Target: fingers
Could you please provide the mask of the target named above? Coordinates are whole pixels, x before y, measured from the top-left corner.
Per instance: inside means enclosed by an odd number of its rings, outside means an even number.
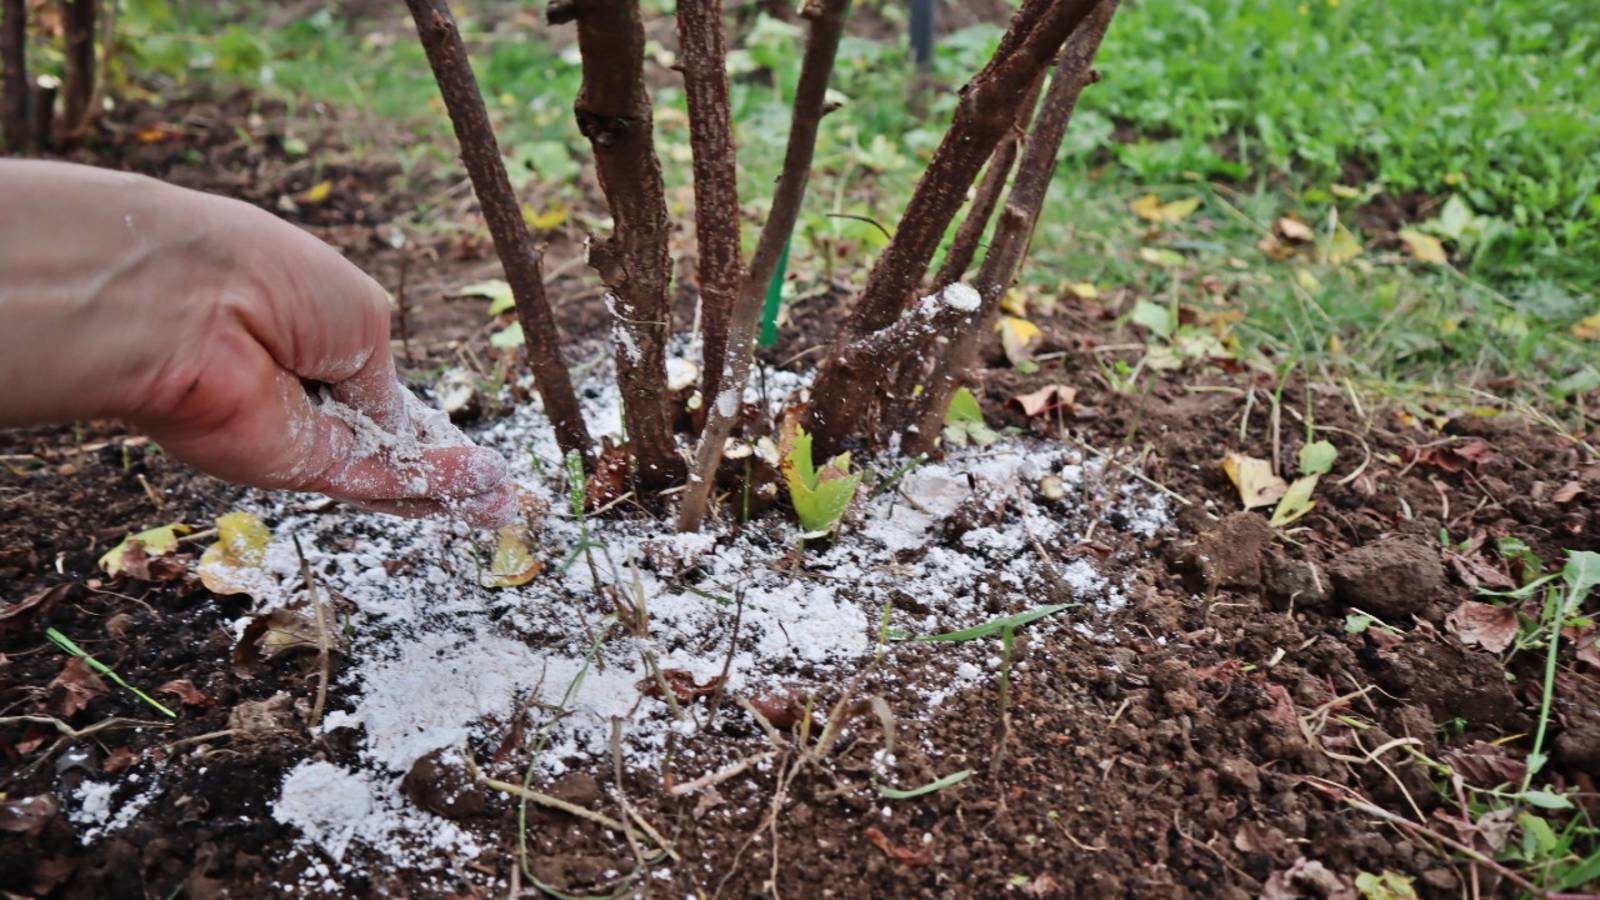
[[[515,488],[507,484],[486,493],[453,501],[421,500],[414,499],[355,502],[356,506],[366,510],[412,518],[443,516],[458,518],[475,527],[488,528],[500,528],[512,525],[523,519]]]
[[[342,499],[370,501],[378,500],[425,499],[447,501],[463,499],[497,489],[505,484],[508,476],[506,460],[496,451],[477,447],[452,447],[422,451],[418,460],[402,461],[381,454],[347,460],[344,466],[332,466],[321,480],[304,488]],[[335,418],[337,424],[348,429],[348,425]]]

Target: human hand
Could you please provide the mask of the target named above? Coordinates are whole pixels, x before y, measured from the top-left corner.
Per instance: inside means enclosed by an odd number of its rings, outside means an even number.
[[[426,408],[396,380],[389,342],[389,307],[384,289],[320,240],[252,206],[135,177],[62,164],[5,162],[0,173],[0,312],[17,326],[0,339],[0,381],[19,386],[11,399],[0,399],[0,424],[104,416],[120,417],[148,433],[170,455],[216,477],[258,487],[319,492],[366,508],[410,516],[455,514],[479,526],[502,526],[517,520],[519,503],[499,453],[475,446],[438,412]]]

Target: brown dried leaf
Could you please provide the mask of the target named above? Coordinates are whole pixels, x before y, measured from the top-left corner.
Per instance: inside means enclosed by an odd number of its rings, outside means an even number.
[[[594,470],[587,478],[585,488],[585,507],[587,512],[592,512],[614,501],[626,492],[630,457],[626,445],[613,445],[607,440],[604,444],[601,452],[596,461]]]
[[[749,699],[750,705],[759,712],[772,726],[780,731],[788,731],[801,722],[805,712],[805,704],[790,691],[779,691],[754,696]]]
[[[59,810],[59,801],[52,795],[38,795],[0,803],[0,831],[30,835],[38,835]]]
[[[1515,580],[1506,572],[1479,555],[1466,556],[1458,553],[1447,553],[1446,558],[1462,583],[1475,591],[1483,586],[1495,590],[1514,590],[1517,586]]]
[[[1576,647],[1575,653],[1578,660],[1600,671],[1600,642],[1596,641],[1600,633],[1600,626],[1591,624],[1580,627],[1563,628],[1562,635]]]
[[[1526,772],[1525,762],[1510,757],[1503,747],[1478,740],[1468,747],[1449,750],[1442,755],[1442,761],[1451,767],[1470,784],[1479,787],[1489,789],[1505,783],[1520,783]]]
[[[1574,501],[1585,492],[1583,484],[1577,481],[1568,481],[1551,496],[1551,501],[1558,505],[1566,505]]]
[[[1358,894],[1353,885],[1347,878],[1334,872],[1319,862],[1301,856],[1286,870],[1272,873],[1264,886],[1261,896],[1262,900],[1310,900],[1315,897],[1324,900],[1356,900]]]
[[[23,599],[0,610],[0,636],[12,632],[26,632],[36,619],[48,614],[51,609],[73,592],[77,585],[69,582],[39,591]]]
[[[1076,389],[1067,385],[1057,383],[1048,385],[1030,393],[1014,395],[1006,403],[1031,418],[1061,409],[1067,415],[1072,415],[1076,394]]]
[[[701,697],[709,696],[714,693],[724,680],[721,676],[711,678],[705,684],[697,684],[693,673],[682,669],[666,669],[661,671],[661,676],[679,703],[688,704]],[[648,677],[636,683],[637,688],[647,696],[661,698],[660,684],[654,677]]]
[[[94,698],[107,693],[108,689],[103,680],[79,657],[69,657],[60,672],[47,687],[45,706],[49,711],[62,718],[69,718],[86,708]]]
[[[297,727],[292,697],[285,692],[278,692],[266,700],[241,702],[231,711],[228,722],[228,728],[240,732],[240,736],[247,739],[262,739],[276,734],[295,731]]]
[[[102,770],[108,774],[114,774],[128,768],[137,762],[140,755],[127,746],[111,751],[104,760],[102,764]]]
[[[1281,217],[1274,223],[1274,230],[1278,237],[1291,242],[1308,242],[1313,240],[1315,236],[1314,230],[1307,223],[1294,216],[1290,215]]]
[[[895,844],[880,830],[875,827],[868,827],[865,833],[867,838],[888,857],[899,862],[912,866],[920,866],[929,864],[932,860],[926,850],[915,850]]]
[[[182,704],[203,707],[210,706],[213,702],[188,679],[175,679],[165,683],[158,687],[158,692],[171,694],[179,698]]]
[[[1509,608],[1469,600],[1464,602],[1447,616],[1445,622],[1447,630],[1458,637],[1464,644],[1480,646],[1493,653],[1503,652],[1516,638],[1520,624],[1515,611]]]
[[[1425,466],[1433,467],[1450,474],[1457,474],[1467,471],[1477,474],[1496,456],[1488,443],[1478,438],[1454,444],[1429,447],[1409,447],[1402,450],[1401,455],[1404,460]]]

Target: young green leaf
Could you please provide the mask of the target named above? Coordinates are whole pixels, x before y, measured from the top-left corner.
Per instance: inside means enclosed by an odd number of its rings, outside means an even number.
[[[193,530],[191,526],[180,522],[157,527],[126,536],[122,541],[102,556],[98,561],[101,569],[113,577],[124,570],[124,554],[132,542],[138,542],[142,547],[146,555],[151,557],[168,555],[176,551],[178,535],[185,534]]]
[[[1317,505],[1311,498],[1321,476],[1313,474],[1296,479],[1288,488],[1279,501],[1269,522],[1270,527],[1279,528],[1292,523],[1311,511]]]
[[[977,399],[967,387],[961,387],[953,395],[945,418],[944,439],[953,446],[986,446],[995,442],[999,437],[985,422]]]
[[[1337,456],[1337,450],[1332,443],[1325,440],[1320,440],[1306,444],[1301,450],[1299,456],[1299,466],[1302,477],[1325,474],[1330,471]]]
[[[803,529],[808,534],[826,533],[836,529],[863,479],[862,471],[851,473],[849,452],[835,457],[819,470],[815,467],[812,457],[812,436],[796,426],[784,434],[787,449],[782,458],[782,465],[792,502]]]

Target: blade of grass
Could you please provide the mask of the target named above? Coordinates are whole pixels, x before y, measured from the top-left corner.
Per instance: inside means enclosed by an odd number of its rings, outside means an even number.
[[[111,668],[83,650],[66,636],[52,626],[46,630],[47,636],[65,652],[81,659],[95,672],[107,677],[121,687],[129,691],[157,710],[170,718],[177,718],[177,714],[137,688],[129,684]]]

